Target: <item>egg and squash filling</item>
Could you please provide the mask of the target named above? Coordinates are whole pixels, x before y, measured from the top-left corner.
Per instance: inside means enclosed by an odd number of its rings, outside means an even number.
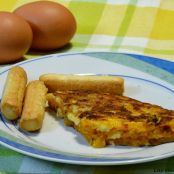
[[[174,111],[162,108],[162,107],[155,105],[138,101],[129,97],[106,93],[98,93],[85,91],[55,91],[57,92],[47,94],[47,98],[49,107],[57,113],[57,115],[64,118],[64,121],[67,126],[71,126],[81,133],[84,136],[91,146],[98,148],[100,147],[104,147],[107,145],[119,145],[138,146],[142,146],[157,145],[163,143],[174,141]]]

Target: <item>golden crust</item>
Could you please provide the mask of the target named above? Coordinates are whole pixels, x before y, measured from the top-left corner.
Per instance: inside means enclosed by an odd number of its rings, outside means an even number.
[[[1,111],[6,118],[10,120],[13,120],[17,118],[21,115],[22,108],[24,95],[27,82],[27,77],[26,73],[22,67],[16,66],[17,67],[13,67],[9,70],[5,85],[2,99],[1,106]]]
[[[122,78],[115,76],[107,76],[101,75],[103,76],[89,75],[72,75],[54,74],[47,74],[40,76],[40,78],[39,79],[44,82],[47,87],[50,93],[58,90],[72,90],[91,91],[96,92],[103,93],[103,92],[116,94],[121,95],[123,94],[124,90],[124,81]]]
[[[47,89],[42,81],[36,80],[31,82],[27,85],[27,86],[25,98],[24,103],[24,105],[20,122],[20,128],[29,131],[35,131],[41,128],[43,122],[45,109],[46,97]]]
[[[88,92],[76,91],[57,91],[57,92],[49,94],[47,96],[48,101],[50,108],[58,112],[58,114],[69,120],[75,129],[85,136],[89,143],[94,147],[103,147],[109,144],[129,145],[134,146],[154,145],[172,141],[174,141],[174,111],[165,109],[159,106],[141,102],[124,96],[115,95],[107,93],[103,94],[94,93]]]

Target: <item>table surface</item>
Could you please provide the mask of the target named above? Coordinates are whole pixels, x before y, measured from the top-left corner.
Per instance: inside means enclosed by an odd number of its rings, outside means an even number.
[[[174,15],[174,0],[116,0],[118,1],[110,0],[82,0],[84,1],[76,0],[54,0],[69,8],[75,16],[78,24],[77,31],[70,44],[63,48],[49,52],[30,52],[24,56],[24,59],[33,59],[43,55],[54,53],[93,51],[110,51],[128,53],[132,53],[151,56],[161,58],[167,60],[174,61],[174,21],[173,23]],[[146,173],[174,173],[174,157],[147,163],[122,166],[81,166],[51,162],[29,157],[8,149],[0,145],[0,172],[5,173],[64,173],[109,173],[115,173],[116,171],[120,173]],[[26,3],[31,2],[31,0],[10,0],[6,1],[0,1],[0,11],[12,11],[19,6]]]

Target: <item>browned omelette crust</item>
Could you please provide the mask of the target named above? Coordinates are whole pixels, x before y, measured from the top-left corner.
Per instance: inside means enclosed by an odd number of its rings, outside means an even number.
[[[50,107],[57,112],[59,116],[63,116],[66,122],[72,126],[85,136],[88,141],[92,146],[97,147],[103,147],[108,144],[130,145],[134,146],[155,145],[167,142],[170,142],[174,140],[174,111],[165,109],[159,106],[141,102],[134,99],[128,97],[115,95],[107,93],[103,94],[93,93],[78,91],[57,91],[57,92],[48,94],[47,98]]]

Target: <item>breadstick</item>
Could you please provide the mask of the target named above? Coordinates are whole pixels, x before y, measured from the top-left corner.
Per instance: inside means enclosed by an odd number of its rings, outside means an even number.
[[[54,74],[43,74],[45,75],[41,75],[39,79],[44,82],[49,91],[50,92],[54,92],[57,90],[78,90],[89,91],[105,93],[111,93],[115,94],[122,95],[124,90],[124,81],[122,78],[115,76],[109,76],[103,75],[99,76],[95,75],[72,75]]]
[[[27,131],[34,131],[39,130],[42,126],[43,121],[44,117],[45,107],[46,101],[46,97],[47,89],[42,81],[36,80],[31,82],[27,85],[27,86],[23,109],[22,114],[19,125],[20,128]]]
[[[3,94],[1,105],[1,111],[2,113],[7,119],[12,120],[16,119],[21,115],[23,100],[26,86],[27,82],[27,75],[23,68],[16,66],[17,67],[13,67],[9,70],[6,81]]]

